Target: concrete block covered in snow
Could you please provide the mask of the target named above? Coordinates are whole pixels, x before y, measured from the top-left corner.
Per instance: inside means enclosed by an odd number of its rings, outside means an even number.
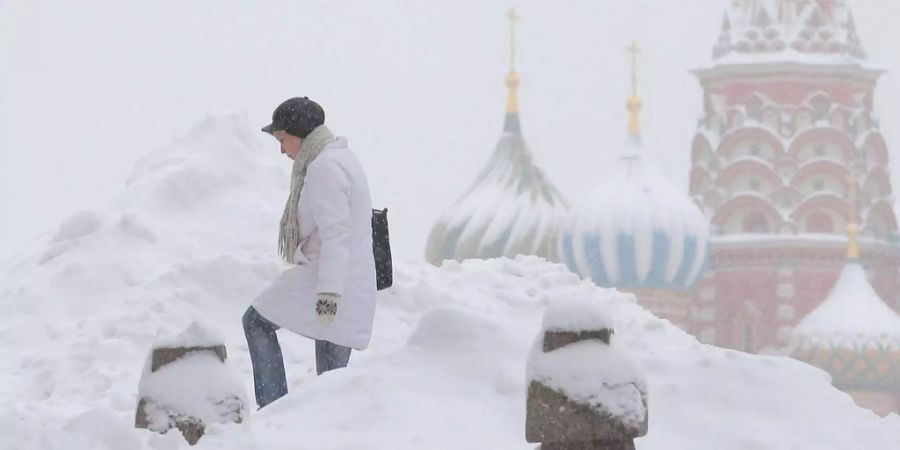
[[[192,446],[203,436],[206,425],[212,423],[242,423],[247,402],[241,380],[226,364],[226,351],[222,340],[203,326],[195,323],[177,335],[158,338],[145,365],[139,388],[138,403],[134,426],[164,433],[173,428],[177,428]]]
[[[565,301],[552,303],[545,313],[542,331],[529,356],[527,373],[528,387],[526,426],[526,439],[530,442],[542,442],[542,450],[566,449],[603,450],[634,449],[633,439],[646,434],[648,427],[647,394],[646,381],[635,364],[616,344],[613,338],[612,322],[596,304],[582,301]]]

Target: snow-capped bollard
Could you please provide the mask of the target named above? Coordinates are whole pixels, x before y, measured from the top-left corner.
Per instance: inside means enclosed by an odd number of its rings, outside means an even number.
[[[135,427],[165,433],[172,428],[177,428],[192,446],[203,436],[207,423],[240,423],[243,419],[246,400],[242,383],[225,363],[227,355],[223,339],[195,322],[183,332],[173,337],[157,339],[145,365],[140,382]]]
[[[646,382],[635,364],[619,348],[613,340],[612,322],[595,303],[580,301],[559,301],[550,305],[545,313],[542,330],[530,354],[527,366],[528,390],[526,424],[526,438],[528,442],[542,443],[540,450],[634,450],[634,438],[647,434],[648,426],[647,394]]]

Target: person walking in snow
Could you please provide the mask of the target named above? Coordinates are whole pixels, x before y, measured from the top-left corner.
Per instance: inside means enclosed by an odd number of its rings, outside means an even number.
[[[376,296],[376,274],[373,256],[371,200],[366,175],[344,137],[335,137],[324,123],[325,115],[320,105],[305,97],[288,99],[274,110],[271,124],[261,129],[279,140],[281,152],[293,161],[290,192],[280,223],[278,242],[279,255],[291,266],[254,300],[243,316],[243,326],[252,362],[256,400],[260,409],[288,392],[282,353],[275,330],[283,328],[315,340],[317,374],[347,366],[352,349],[365,349],[371,338]]]

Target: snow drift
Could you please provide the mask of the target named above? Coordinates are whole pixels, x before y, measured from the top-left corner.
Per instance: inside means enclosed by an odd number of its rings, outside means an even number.
[[[580,280],[563,266],[532,257],[431,265],[418,261],[397,261],[394,287],[379,294],[373,341],[368,351],[354,353],[349,368],[315,377],[312,342],[287,333],[281,333],[290,394],[238,425],[212,425],[196,448],[259,449],[499,449],[532,448],[524,439],[526,359],[547,305],[570,299],[587,299],[603,306],[616,329],[617,340],[646,374],[651,418],[649,435],[636,441],[639,449],[900,449],[900,417],[881,418],[855,406],[849,396],[831,387],[826,373],[788,358],[750,355],[705,345],[635,304],[633,297]],[[146,354],[159,330],[179,330],[198,318],[214,323],[225,335],[230,363],[242,377],[248,398],[252,398],[252,374],[239,319],[252,298],[284,269],[275,253],[276,223],[287,191],[288,167],[274,149],[261,148],[254,128],[240,115],[211,117],[166,147],[151,153],[138,164],[123,191],[102,211],[82,211],[63,222],[57,231],[17,254],[2,279],[0,338],[3,347],[0,428],[4,449],[172,449],[187,446],[177,432],[163,435],[132,428],[139,381]]]

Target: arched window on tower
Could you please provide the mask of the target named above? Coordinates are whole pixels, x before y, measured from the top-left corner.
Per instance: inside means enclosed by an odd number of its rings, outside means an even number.
[[[819,143],[815,145],[814,150],[815,156],[820,157],[824,157],[826,154],[826,148],[825,144],[821,143]]]
[[[770,229],[769,223],[766,217],[761,212],[751,212],[745,216],[742,227],[744,232],[749,233],[768,233]]]
[[[820,191],[824,190],[825,184],[824,180],[821,178],[815,178],[812,182],[812,187],[814,192]]]
[[[806,221],[806,231],[812,233],[834,233],[834,224],[830,215],[823,212],[817,212],[809,215]]]
[[[750,179],[749,182],[749,186],[750,190],[757,191],[761,190],[760,189],[760,183],[758,179]]]

